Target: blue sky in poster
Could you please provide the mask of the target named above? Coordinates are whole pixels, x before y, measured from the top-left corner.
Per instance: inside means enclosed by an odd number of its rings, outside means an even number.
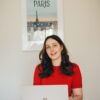
[[[48,7],[34,7],[34,1],[33,3],[34,0],[27,0],[26,4],[27,2],[27,15],[30,16],[34,16],[32,17],[36,16],[36,9],[38,13],[39,14],[37,15],[42,17],[43,16],[47,17],[48,16],[57,16],[57,0],[35,0],[36,1],[44,1],[49,2],[50,6]]]

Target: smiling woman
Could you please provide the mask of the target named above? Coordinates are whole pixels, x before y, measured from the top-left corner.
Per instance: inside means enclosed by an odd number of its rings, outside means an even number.
[[[68,85],[69,100],[82,100],[82,79],[81,72],[78,65],[74,63],[72,63],[69,59],[68,51],[67,50],[62,40],[56,35],[53,35],[49,36],[45,39],[44,44],[39,56],[40,60],[40,64],[37,65],[34,73],[33,84],[34,85]],[[72,99],[73,98],[75,99]]]

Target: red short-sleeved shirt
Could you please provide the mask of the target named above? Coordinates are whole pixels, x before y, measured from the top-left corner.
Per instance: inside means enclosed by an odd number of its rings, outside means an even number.
[[[73,67],[74,74],[71,76],[65,75],[60,72],[60,68],[61,67],[57,66],[52,67],[54,68],[54,71],[51,76],[44,78],[40,78],[39,76],[39,72],[40,74],[38,67],[36,67],[34,74],[33,85],[68,85],[68,92],[70,97],[71,93],[71,92],[73,88],[82,88],[82,78],[80,70],[78,65],[76,64],[74,64]]]

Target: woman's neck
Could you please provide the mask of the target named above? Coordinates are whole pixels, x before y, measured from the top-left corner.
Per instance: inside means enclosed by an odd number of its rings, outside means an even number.
[[[61,56],[60,58],[52,60],[53,67],[54,66],[60,66],[61,64]]]

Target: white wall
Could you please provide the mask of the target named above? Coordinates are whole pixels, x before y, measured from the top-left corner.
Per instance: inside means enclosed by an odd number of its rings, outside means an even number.
[[[22,85],[32,84],[33,70],[33,66],[35,61],[36,62],[38,60],[34,61],[34,52],[23,52],[22,49],[21,42],[22,44],[21,35],[22,37],[21,28],[21,0],[0,0],[0,100],[20,100],[20,92],[21,88],[20,87],[24,86]],[[35,56],[35,59],[38,59],[38,57]]]
[[[99,61],[100,57],[100,45],[99,47],[100,39],[100,28],[99,30],[100,24],[100,0],[64,0],[64,28],[65,34],[64,32],[65,38],[65,42],[72,60],[73,61],[79,64],[82,71],[83,77],[84,100],[98,100],[100,99],[99,92],[100,94],[99,87],[100,82],[99,79],[99,75],[100,65]],[[23,52],[21,49],[21,41],[22,43],[21,37],[22,33],[21,32],[21,0],[0,0],[0,100],[21,100],[20,97],[20,91],[22,86],[28,84],[28,85],[32,84],[32,78],[34,67],[38,62],[38,52]]]

